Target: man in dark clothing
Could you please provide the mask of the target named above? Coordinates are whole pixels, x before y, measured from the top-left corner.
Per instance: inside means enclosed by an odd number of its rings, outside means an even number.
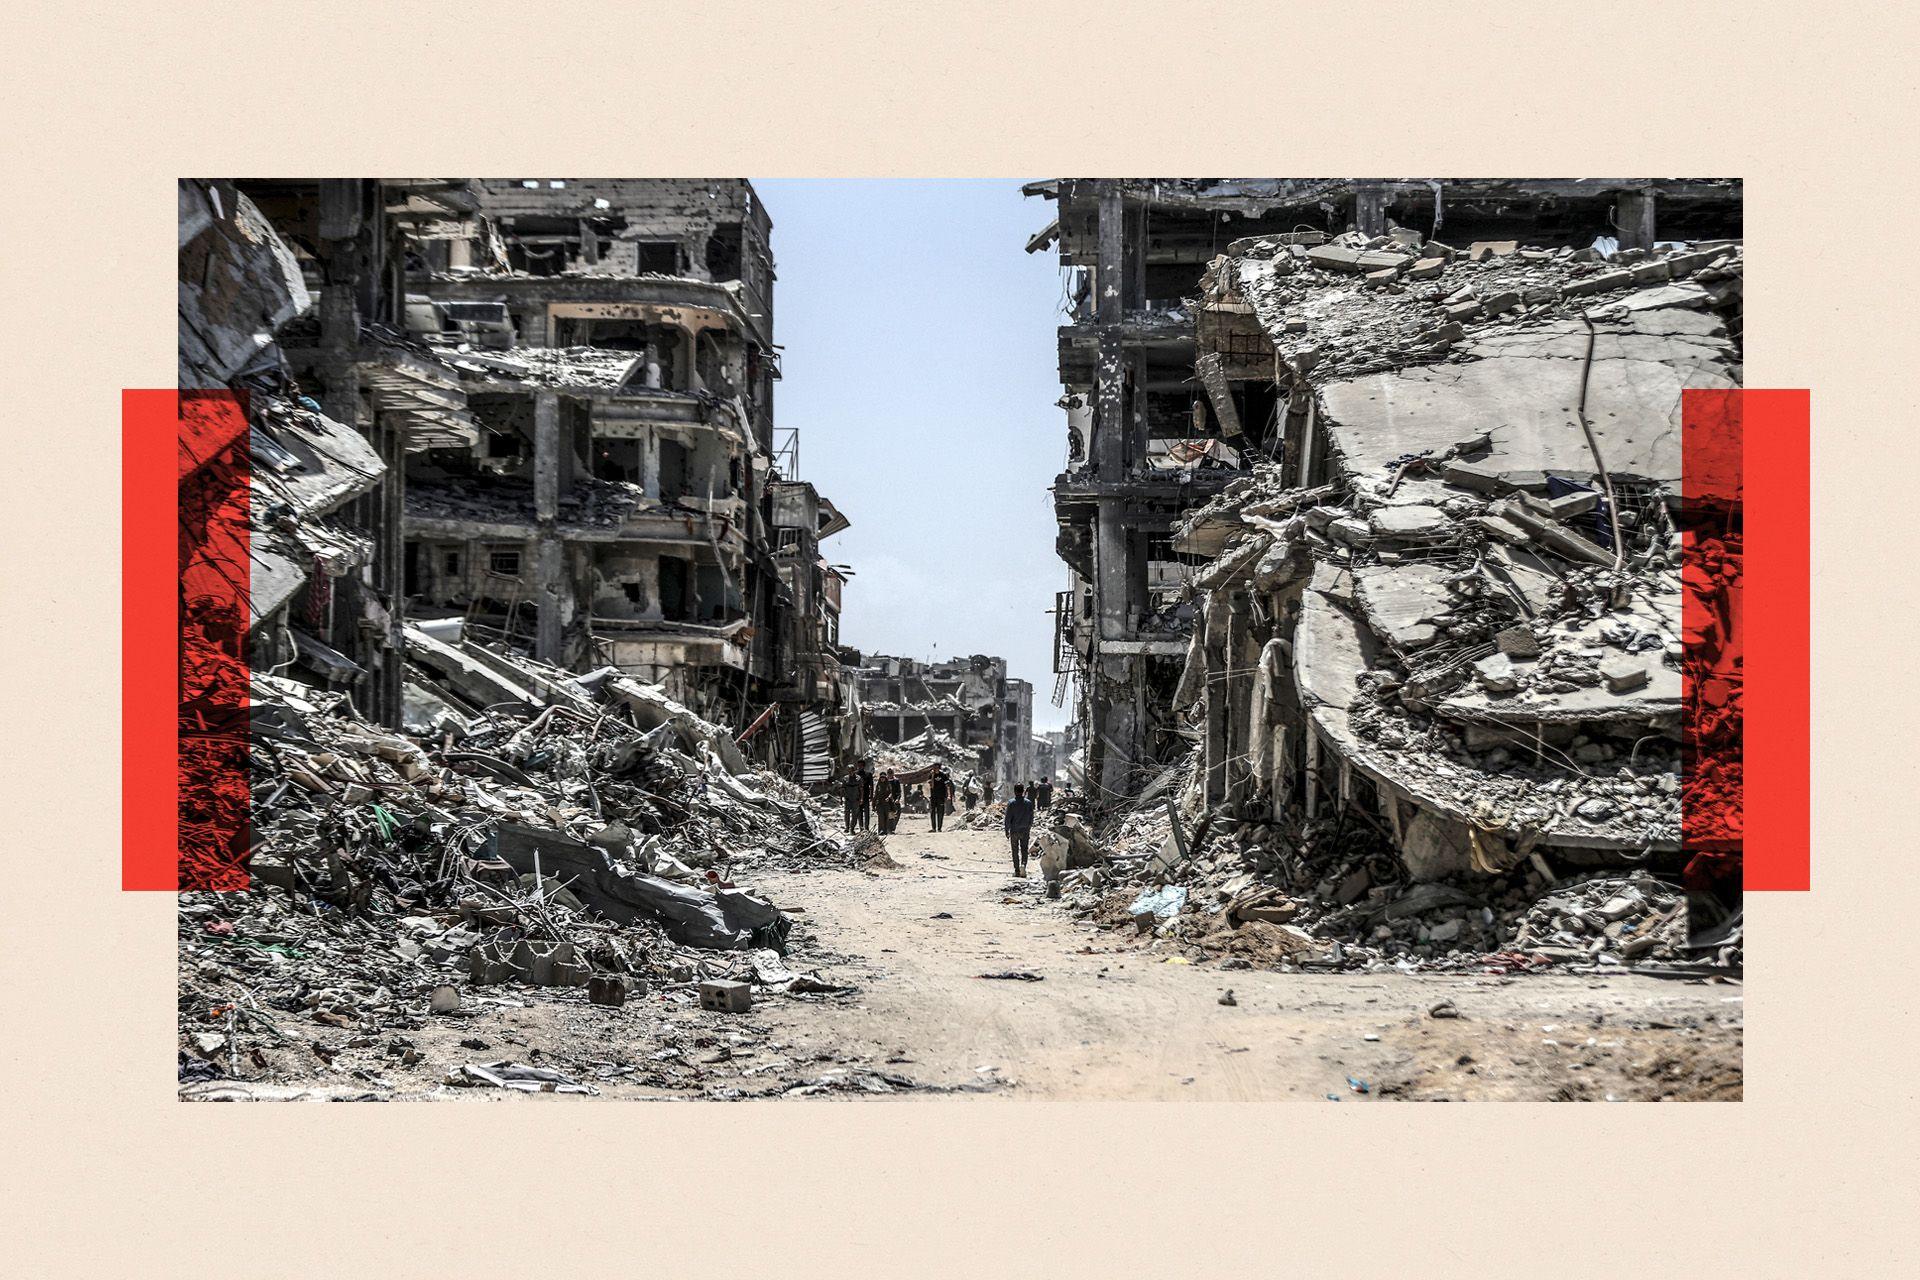
[[[1017,878],[1025,878],[1027,874],[1028,847],[1034,812],[1033,802],[1026,797],[1026,786],[1017,784],[1014,789],[1014,798],[1005,806],[1004,827],[1010,841],[1014,866],[1014,873]]]
[[[1036,788],[1036,806],[1039,811],[1046,811],[1051,805],[1053,785],[1050,779],[1041,779]]]
[[[862,761],[858,773],[860,791],[858,800],[857,821],[858,829],[864,831],[869,829],[875,791],[875,779],[871,761]]]
[[[862,802],[865,796],[866,786],[860,773],[856,770],[848,773],[843,779],[841,785],[845,814],[845,828],[848,833],[852,833],[860,826],[862,810]]]
[[[884,770],[877,787],[877,809],[880,835],[892,834],[896,826],[903,802],[903,786],[895,776],[892,769]]]
[[[929,785],[931,831],[937,832],[942,830],[944,816],[951,803],[952,783],[946,771],[942,768],[936,771]]]

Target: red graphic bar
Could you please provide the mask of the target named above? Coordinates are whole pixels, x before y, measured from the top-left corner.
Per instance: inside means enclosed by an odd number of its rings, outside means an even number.
[[[1810,579],[1808,499],[1809,394],[1803,390],[1688,390],[1683,397],[1682,550],[1684,673],[1682,832],[1689,888],[1726,896],[1740,890],[1804,890],[1810,887],[1809,653]]]
[[[251,592],[249,423],[243,398],[234,393],[134,390],[123,397],[123,819],[122,886],[130,890],[239,889],[247,887],[246,859],[250,844],[247,638]]]
[[[122,481],[122,890],[177,890],[179,650],[177,453],[178,449],[178,393],[171,390],[127,390],[123,392]]]
[[[1746,670],[1751,674],[1745,697],[1747,802],[1746,888],[1754,890],[1807,891],[1810,880],[1810,393],[1805,389],[1744,392],[1745,515],[1752,517],[1748,531],[1747,607],[1758,621],[1746,646]]]

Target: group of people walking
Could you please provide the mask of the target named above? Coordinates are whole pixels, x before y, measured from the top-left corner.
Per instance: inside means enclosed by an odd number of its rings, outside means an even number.
[[[877,829],[882,836],[896,832],[904,807],[905,785],[895,769],[885,768],[876,775],[872,761],[863,761],[841,781],[847,832]],[[1016,877],[1027,876],[1028,849],[1035,813],[1050,808],[1053,797],[1053,782],[1045,778],[1037,784],[1017,784],[1003,816],[1003,829],[1008,835]],[[952,812],[957,795],[962,795],[969,812],[976,807],[981,793],[972,774],[959,785],[943,765],[926,777],[931,832],[943,831],[945,817]]]

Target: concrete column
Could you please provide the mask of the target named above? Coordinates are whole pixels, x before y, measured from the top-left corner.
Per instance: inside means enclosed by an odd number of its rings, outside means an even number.
[[[1103,189],[1099,197],[1098,210],[1098,253],[1095,280],[1095,322],[1103,325],[1120,321],[1123,308],[1125,243],[1124,210],[1122,199],[1116,191]]]
[[[1126,530],[1122,514],[1122,499],[1102,497],[1097,504],[1096,520],[1094,604],[1096,612],[1096,634],[1102,640],[1120,640],[1128,638],[1128,606],[1129,572]]]
[[[1202,651],[1204,679],[1206,798],[1215,804],[1225,798],[1227,786],[1228,730],[1230,712],[1226,679],[1227,651],[1224,633],[1230,616],[1222,604],[1214,603],[1200,623],[1205,629]]]
[[[559,402],[557,392],[539,391],[534,396],[534,492],[536,520],[545,525],[555,520],[557,516],[560,470]]]
[[[1122,304],[1124,310],[1143,310],[1146,302],[1147,212],[1143,204],[1126,208],[1124,217],[1123,282]]]
[[[1126,420],[1125,371],[1127,362],[1117,334],[1102,331],[1099,340],[1096,373],[1097,416],[1089,446],[1090,456],[1097,478],[1103,482],[1111,483],[1120,479],[1125,469],[1125,443],[1129,425]]]
[[[380,495],[384,506],[378,535],[381,585],[386,597],[390,621],[386,650],[381,654],[375,718],[388,727],[400,727],[404,713],[405,526],[404,521],[405,465],[405,428],[396,421],[388,421],[379,428],[380,447],[387,469]]]
[[[1371,237],[1386,234],[1385,191],[1381,186],[1374,184],[1357,184],[1355,192],[1354,218],[1356,230],[1362,235]]]
[[[1095,717],[1093,727],[1099,738],[1100,762],[1098,784],[1104,790],[1099,801],[1109,804],[1132,793],[1132,769],[1137,753],[1141,719],[1140,704],[1142,678],[1135,668],[1140,659],[1128,657],[1114,657],[1101,659],[1101,679],[1095,691]]]
[[[538,391],[534,399],[534,487],[535,515],[539,530],[534,541],[534,598],[537,604],[535,655],[542,662],[563,666],[566,586],[564,546],[556,531],[562,448],[558,394],[551,391]]]
[[[1146,357],[1144,351],[1137,349],[1129,353],[1127,365],[1131,373],[1131,382],[1134,392],[1131,399],[1129,429],[1122,465],[1127,468],[1145,464],[1149,436],[1146,387]]]
[[[1656,197],[1652,190],[1621,191],[1617,199],[1615,215],[1622,248],[1650,249],[1656,240],[1655,209]]]
[[[543,529],[534,542],[534,597],[537,603],[537,625],[534,656],[540,661],[558,666],[564,664],[564,633],[569,586],[566,580],[564,543],[549,529]]]

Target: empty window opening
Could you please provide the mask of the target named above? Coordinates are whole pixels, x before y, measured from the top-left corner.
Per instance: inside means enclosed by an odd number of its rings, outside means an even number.
[[[678,276],[682,272],[681,259],[681,246],[676,242],[638,242],[636,246],[638,270],[642,273],[654,273]]]
[[[724,223],[716,226],[706,245],[706,264],[710,278],[719,281],[733,281],[741,278],[743,253],[742,228],[739,223]]]

